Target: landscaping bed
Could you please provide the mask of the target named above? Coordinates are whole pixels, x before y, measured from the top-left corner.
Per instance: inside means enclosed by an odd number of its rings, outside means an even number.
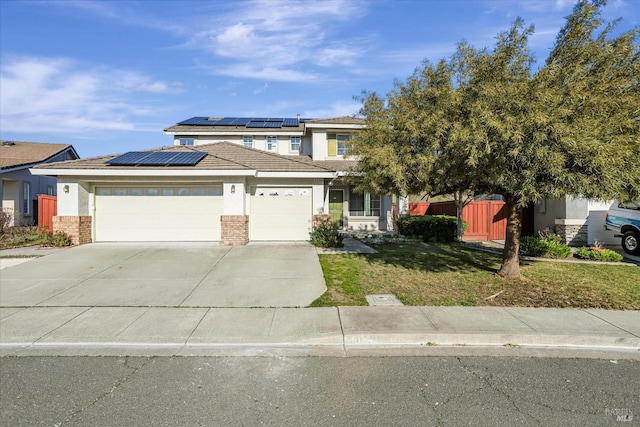
[[[500,255],[476,250],[457,243],[445,244],[410,241],[405,241],[370,245],[377,250],[378,254],[333,254],[319,255],[328,291],[311,305],[313,306],[366,305],[365,295],[376,294],[394,294],[406,305],[520,306],[533,307],[562,307],[640,310],[640,270],[637,266],[613,265],[604,263],[588,264],[565,262],[521,261],[522,278],[518,280],[505,280],[495,275],[501,263]]]

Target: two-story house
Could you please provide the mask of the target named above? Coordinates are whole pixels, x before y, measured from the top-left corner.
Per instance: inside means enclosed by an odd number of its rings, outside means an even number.
[[[245,244],[250,241],[308,240],[314,221],[330,219],[346,230],[385,230],[390,222],[391,198],[356,192],[341,179],[356,164],[356,160],[348,157],[346,141],[365,125],[363,119],[344,117],[331,119],[271,118],[221,118],[195,117],[165,129],[165,133],[174,136],[174,145],[148,151],[127,153],[36,167],[34,174],[58,176],[58,217],[54,219],[54,229],[66,230],[78,244],[93,241],[220,241],[224,244]]]

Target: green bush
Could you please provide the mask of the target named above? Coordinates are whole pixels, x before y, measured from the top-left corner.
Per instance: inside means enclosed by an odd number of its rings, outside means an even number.
[[[405,216],[397,218],[396,222],[399,234],[406,236],[422,237],[423,241],[428,242],[434,241],[439,242],[451,242],[456,239],[457,225],[457,218],[449,216],[436,216],[426,215],[424,216]],[[466,230],[466,221],[463,225],[463,230]]]
[[[520,241],[520,249],[519,251],[520,255],[536,257],[541,257],[546,253],[547,245],[547,241],[534,237],[522,237]]]
[[[46,245],[59,247],[63,247],[72,245],[72,241],[70,236],[62,231],[50,232],[44,231],[44,240],[43,244]]]
[[[537,238],[535,237],[522,237],[520,241],[520,255],[536,257],[552,258],[557,259],[567,258],[571,255],[571,251],[569,247],[560,241],[561,240],[558,236],[551,234],[545,234]]]
[[[582,247],[577,249],[574,255],[577,258],[589,260],[603,261],[608,262],[619,262],[623,260],[623,256],[609,249],[594,249],[587,247]]]
[[[343,238],[339,233],[337,225],[332,225],[325,222],[314,226],[310,233],[311,241],[314,246],[327,248],[330,247],[341,247]]]

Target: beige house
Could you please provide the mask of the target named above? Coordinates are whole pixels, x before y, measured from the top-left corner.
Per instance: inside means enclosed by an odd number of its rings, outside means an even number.
[[[9,225],[27,225],[36,224],[38,216],[37,208],[38,194],[44,194],[53,195],[57,194],[55,177],[43,176],[35,176],[31,174],[29,169],[39,164],[78,159],[78,155],[72,146],[67,144],[56,144],[29,142],[0,141],[0,194],[2,211],[10,216]]]
[[[78,244],[93,241],[219,241],[225,244],[245,244],[249,241],[308,240],[314,221],[330,218],[340,227],[349,230],[385,230],[391,215],[391,200],[386,197],[357,193],[340,179],[357,163],[347,155],[345,141],[365,125],[362,119],[346,117],[326,120],[233,118],[218,119],[194,118],[167,128],[164,133],[174,135],[174,145],[149,151],[128,153],[40,166],[33,169],[33,174],[58,177],[58,217],[54,219],[54,228],[67,231]]]

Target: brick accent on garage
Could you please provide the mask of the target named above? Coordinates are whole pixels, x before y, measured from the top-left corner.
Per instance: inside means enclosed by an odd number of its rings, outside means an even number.
[[[246,245],[249,241],[249,215],[220,215],[221,227],[221,244],[230,246],[239,245]]]
[[[74,245],[80,245],[90,243],[92,242],[92,223],[91,216],[55,216],[52,218],[53,222],[53,232],[61,231],[69,235]]]

